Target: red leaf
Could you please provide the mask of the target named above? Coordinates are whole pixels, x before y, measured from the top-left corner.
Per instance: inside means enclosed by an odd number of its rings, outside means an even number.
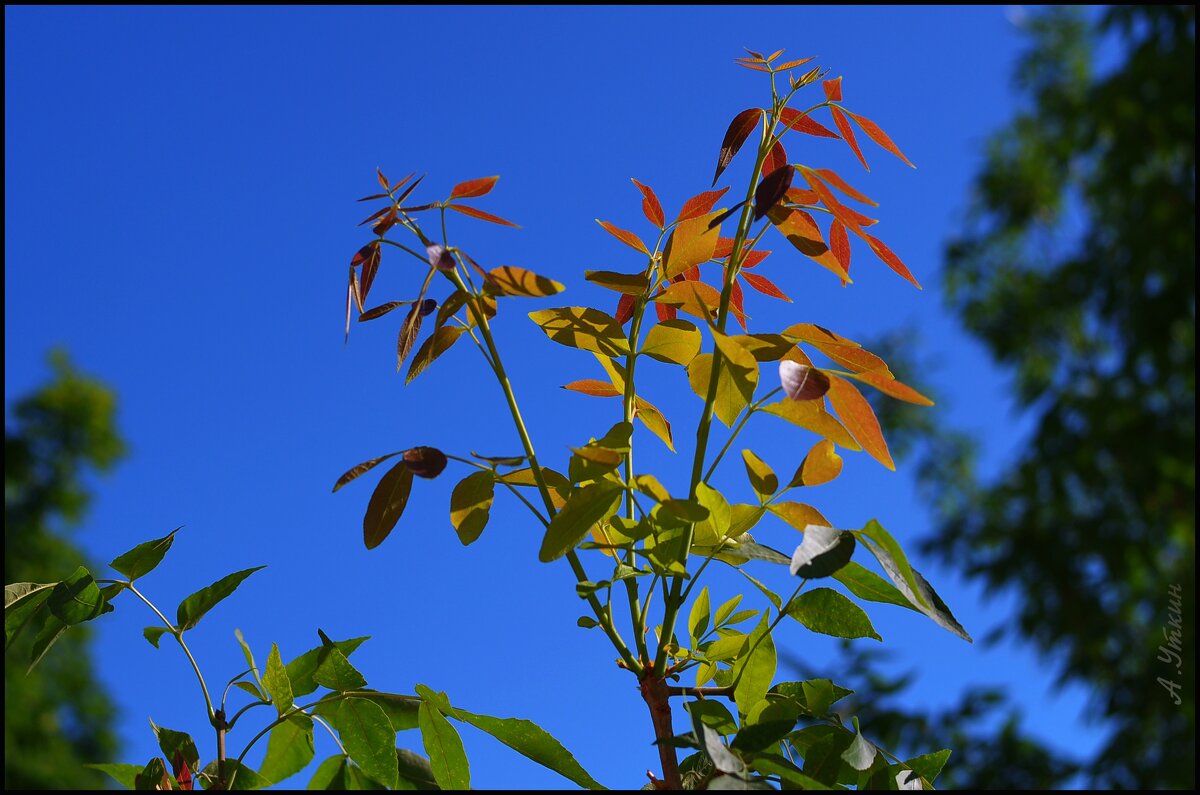
[[[848,273],[851,261],[851,250],[845,225],[835,217],[830,228],[830,247],[835,257],[842,266],[844,270]]]
[[[416,476],[428,479],[436,478],[445,468],[447,464],[447,456],[441,451],[436,448],[425,446],[420,446],[403,451],[402,457],[404,462],[412,472]]]
[[[872,200],[852,187],[841,178],[837,173],[830,169],[815,169],[814,171],[825,181],[836,188],[849,197],[863,203],[878,207],[878,203]]]
[[[619,300],[614,316],[619,325],[623,325],[632,318],[635,304],[635,300],[633,296],[623,294]]]
[[[743,292],[739,283],[735,280],[732,286],[730,300],[731,307],[735,317],[743,329],[743,332],[747,330],[744,311],[744,299]]]
[[[754,51],[744,47],[745,50],[756,60],[761,61],[765,61],[764,56],[760,53]]]
[[[675,320],[677,317],[677,310],[675,307],[656,302],[655,304],[657,316],[660,321]]]
[[[629,246],[649,256],[650,253],[644,242],[633,233],[619,228],[607,222],[597,219],[595,220],[607,231],[619,240]]]
[[[920,285],[897,255],[881,241],[870,235],[864,235],[874,253],[895,272],[910,282],[919,289],[922,289]]]
[[[363,266],[360,282],[360,290],[359,295],[360,303],[365,303],[367,299],[369,291],[379,268],[380,260],[379,246],[376,246],[374,256],[368,257]]]
[[[874,142],[895,155],[909,165],[915,168],[914,164],[904,155],[886,133],[876,124],[871,120],[848,111],[844,112],[855,120],[861,128]]]
[[[835,107],[830,108],[835,124],[844,137],[846,141],[867,171],[870,170],[856,140],[853,130],[843,114],[839,109]]]
[[[647,219],[661,229],[665,227],[665,216],[661,205],[654,191],[649,187],[641,183],[637,179],[632,179],[633,183],[639,188],[643,195],[642,209]]]
[[[802,113],[791,108],[784,108],[781,112],[781,120],[785,125],[787,129],[794,129],[800,132],[821,137],[839,138],[839,135]]]
[[[734,238],[720,237],[718,240],[717,245],[714,251],[713,258],[719,260],[727,258],[733,251]]]
[[[740,276],[754,289],[769,296],[789,302],[792,300],[767,278],[753,273],[741,273]]]
[[[714,185],[722,173],[740,149],[749,135],[757,125],[763,110],[752,108],[743,111],[735,116],[729,126],[722,142],[717,165],[712,184]]]
[[[377,263],[380,257],[379,245],[378,241],[372,241],[358,250],[352,258],[350,265],[353,267],[357,267],[366,263],[373,259]]]
[[[446,204],[446,208],[474,218],[520,229],[519,225],[499,217],[473,207],[451,204]]]
[[[730,189],[724,188],[717,191],[706,191],[699,194],[685,202],[676,221],[680,222],[701,216],[710,212],[715,204]]]
[[[768,214],[772,222],[785,237],[803,254],[837,275],[840,279],[847,279],[847,275],[838,260],[833,256],[825,242],[816,223],[809,214],[801,210],[787,210],[778,207]]]
[[[842,97],[841,81],[842,77],[831,80],[825,80],[822,84],[825,95],[828,101],[832,102],[841,101]]]
[[[380,169],[377,166],[377,177],[380,184],[384,191],[390,192],[389,182]]]
[[[787,156],[786,151],[783,147],[781,141],[777,140],[768,153],[762,168],[762,173],[765,175],[770,174],[778,169],[787,165]]]
[[[754,197],[754,220],[758,221],[783,198],[791,183],[795,170],[785,165],[785,166],[768,173],[761,181],[756,189]]]
[[[404,361],[411,350],[420,330],[423,316],[421,312],[422,304],[416,304],[410,311],[403,321],[399,331],[397,343],[397,371],[398,373]]]
[[[741,266],[743,268],[752,268],[762,262],[766,257],[770,255],[771,251],[751,251],[746,253]]]
[[[460,183],[453,187],[450,197],[451,200],[458,198],[471,198],[485,195],[491,191],[499,178],[499,175],[471,180]]]

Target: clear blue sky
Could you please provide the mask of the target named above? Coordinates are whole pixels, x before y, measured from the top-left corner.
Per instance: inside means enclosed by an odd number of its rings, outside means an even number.
[[[451,235],[485,264],[525,266],[569,285],[563,299],[510,305],[496,325],[522,405],[547,465],[615,422],[619,404],[562,392],[559,384],[601,375],[591,357],[551,344],[523,315],[538,306],[613,302],[581,279],[585,268],[634,269],[637,256],[603,232],[593,218],[648,234],[631,176],[654,187],[672,216],[683,200],[708,187],[722,135],[735,112],[764,102],[764,76],[734,66],[742,47],[810,56],[843,77],[846,105],[881,124],[919,168],[914,171],[862,138],[872,171],[867,175],[839,142],[793,139],[791,160],[831,167],[881,203],[879,233],[927,287],[918,292],[857,247],[850,289],[775,239],[764,271],[798,301],[791,305],[751,297],[752,331],[814,321],[853,338],[870,338],[908,324],[919,330],[920,358],[935,360],[943,420],[983,435],[991,469],[1018,447],[1024,429],[1006,397],[1006,382],[945,312],[939,289],[940,245],[959,225],[984,137],[1014,112],[1009,76],[1022,39],[1005,8],[725,7],[644,8],[5,8],[5,405],[44,381],[46,351],[58,344],[120,395],[119,423],[132,454],[99,489],[79,542],[99,561],[186,524],[164,566],[144,586],[164,608],[230,571],[269,563],[201,624],[191,640],[211,681],[224,681],[243,667],[232,629],[240,626],[262,662],[274,641],[288,659],[316,645],[318,626],[334,637],[375,636],[353,658],[375,688],[405,692],[424,682],[473,712],[533,719],[561,740],[606,786],[638,787],[656,763],[645,707],[602,636],[574,626],[582,610],[566,563],[538,564],[539,531],[505,500],[478,544],[462,548],[446,518],[455,469],[434,483],[419,483],[402,523],[383,546],[368,553],[361,544],[361,519],[374,477],[330,495],[333,479],[361,459],[423,443],[454,452],[514,453],[519,447],[498,391],[470,346],[458,346],[407,389],[394,371],[395,319],[356,327],[346,348],[341,328],[347,260],[369,238],[354,225],[367,213],[353,200],[374,190],[376,165],[392,176],[429,172],[417,195],[442,199],[457,181],[501,173],[497,190],[477,205],[523,224],[517,231],[454,217]],[[1021,648],[969,646],[915,614],[872,604],[870,612],[899,668],[923,672],[911,696],[926,707],[950,706],[967,683],[1006,683],[1034,732],[1061,746],[1090,751],[1103,735],[1082,721],[1085,693],[1052,694],[1052,668]],[[196,683],[177,648],[152,649],[140,635],[153,616],[128,601],[100,624],[97,666],[121,705],[127,762],[143,763],[157,752],[146,719],[195,734],[207,759],[213,752]],[[920,536],[930,522],[904,465],[893,475],[863,455],[848,455],[845,473],[811,499],[838,526],[857,527],[876,516],[902,541]],[[475,787],[556,787],[564,781],[474,731],[464,728]],[[1005,619],[1007,600],[964,585],[954,572],[918,562],[977,639]],[[764,422],[741,439],[780,471],[790,471],[814,439],[791,426]],[[646,389],[686,441],[700,408],[680,373],[663,365]],[[373,295],[381,300],[412,298],[418,276],[398,257],[385,258]],[[646,433],[638,463],[672,485],[684,481],[688,466]],[[782,639],[792,653],[818,664],[831,659],[832,644],[797,628]],[[744,475],[732,457],[720,483],[745,500]],[[790,550],[797,534],[780,524],[759,537]],[[745,582],[721,575],[709,587],[727,599]],[[743,186],[747,162],[737,159],[721,183]],[[753,572],[784,589],[787,572],[764,566]],[[319,736],[318,760],[333,751]],[[415,731],[399,739],[419,750]]]

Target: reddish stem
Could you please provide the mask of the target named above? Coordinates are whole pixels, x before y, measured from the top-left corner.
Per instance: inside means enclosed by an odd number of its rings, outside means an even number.
[[[677,790],[682,789],[682,785],[675,748],[669,741],[674,736],[669,699],[670,691],[665,678],[649,674],[639,681],[641,693],[649,708],[654,727],[663,775],[662,783],[666,789]]]

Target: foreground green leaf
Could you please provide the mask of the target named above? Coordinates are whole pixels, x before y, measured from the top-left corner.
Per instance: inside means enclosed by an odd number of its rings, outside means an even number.
[[[142,543],[112,561],[109,565],[132,581],[149,573],[160,563],[171,546],[175,535],[180,528],[177,528],[164,537]]]
[[[255,572],[266,567],[258,566],[231,574],[191,595],[177,607],[177,630],[183,632],[196,626],[203,616],[220,602],[232,594],[245,579]]]
[[[513,718],[498,718],[475,714],[459,709],[452,709],[449,713],[451,717],[469,724],[487,733],[524,756],[561,775],[584,788],[597,790],[605,788],[591,777],[579,764],[571,753],[554,737],[531,721]]]

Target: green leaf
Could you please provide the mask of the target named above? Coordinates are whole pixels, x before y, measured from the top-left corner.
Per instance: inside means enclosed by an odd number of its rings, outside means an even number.
[[[734,611],[740,603],[743,597],[740,593],[726,602],[719,606],[715,613],[713,621],[714,629],[722,626],[726,620]]]
[[[380,707],[388,717],[393,727],[394,731],[398,732],[416,728],[418,724],[418,708],[421,700],[414,696],[403,695],[376,691],[366,691],[360,690],[353,693],[352,698],[365,698]]]
[[[32,671],[49,650],[57,641],[67,629],[67,625],[55,616],[46,613],[43,626],[35,638],[31,652],[30,663],[26,672]]]
[[[747,635],[736,632],[732,632],[707,645],[704,651],[705,658],[710,661],[726,661],[731,660],[740,655],[747,645]]]
[[[171,546],[175,535],[180,528],[177,528],[164,537],[142,543],[113,560],[109,565],[132,581],[150,572],[160,563]]]
[[[306,788],[310,790],[345,790],[345,767],[348,757],[341,754],[337,754],[326,759],[318,766]]]
[[[249,646],[246,642],[240,629],[235,629],[235,637],[237,640],[252,674],[260,690],[264,689],[262,683],[262,679],[252,652]]]
[[[366,699],[348,698],[340,702],[336,712],[336,723],[341,741],[349,757],[372,779],[388,787],[395,787],[397,779],[397,767],[395,751],[395,733],[388,717],[378,705]]]
[[[425,341],[414,356],[404,383],[409,383],[419,375],[440,356],[452,347],[462,334],[464,330],[458,326],[444,326],[439,328],[431,335]]]
[[[818,678],[797,682],[783,682],[774,686],[770,692],[779,694],[795,702],[807,713],[815,717],[823,717],[828,714],[830,707],[838,701],[854,692],[825,679]]]
[[[199,764],[199,755],[198,750],[192,738],[186,733],[157,726],[150,720],[151,726],[160,748],[169,764],[174,768],[178,766],[179,756],[191,770],[195,771]]]
[[[748,478],[753,489],[763,503],[779,489],[779,479],[770,466],[763,461],[749,449],[743,449],[742,455]]]
[[[348,483],[373,468],[380,463],[399,454],[404,451],[398,451],[372,459],[357,465],[346,472],[336,481],[332,491],[335,492]]]
[[[135,775],[134,790],[157,790],[162,788],[163,778],[168,775],[162,758],[155,757]]]
[[[909,601],[902,593],[886,580],[852,560],[832,575],[838,581],[847,587],[855,596],[868,601],[898,605],[919,612],[918,608]]]
[[[451,496],[450,519],[463,545],[469,545],[479,538],[489,519],[490,509],[494,499],[494,473],[489,471],[478,471],[466,477],[455,486]]]
[[[758,523],[765,514],[767,509],[762,505],[735,504],[730,507],[730,528],[727,536],[735,538],[748,532]]]
[[[693,645],[707,632],[710,618],[710,606],[708,588],[704,586],[693,603],[688,619],[689,635]]]
[[[593,525],[613,515],[619,506],[623,490],[622,485],[607,481],[600,481],[574,491],[560,511],[555,515],[547,529],[539,554],[539,561],[549,562],[563,556],[585,538]]]
[[[904,765],[911,769],[927,781],[932,784],[940,773],[951,754],[951,750],[943,749],[935,752],[915,757],[906,761]]]
[[[852,719],[855,729],[855,736],[848,748],[840,755],[844,761],[857,771],[868,771],[876,759],[877,750],[875,746],[865,739],[861,733],[857,717]]]
[[[322,645],[303,654],[292,661],[285,666],[294,697],[298,697],[309,694],[316,690],[318,685],[314,678],[325,647]],[[338,641],[333,644],[346,658],[370,637],[364,636],[343,641]]]
[[[693,545],[712,547],[721,543],[729,535],[731,520],[731,509],[728,502],[720,492],[702,482],[696,485],[696,498],[700,505],[706,510],[708,515],[698,522],[693,532]]]
[[[34,616],[50,596],[57,583],[16,583],[5,586],[5,611],[6,649],[10,646],[23,629],[31,622]]]
[[[469,788],[470,780],[469,764],[459,735],[439,709],[428,701],[423,701],[419,709],[419,725],[425,750],[429,757],[430,766],[435,779],[442,789],[465,790]]]
[[[81,566],[69,577],[54,586],[47,603],[50,611],[54,616],[68,626],[78,624],[95,618],[105,612],[106,603],[96,582],[86,568]]]
[[[398,772],[398,782],[397,789],[427,791],[440,789],[434,777],[429,760],[422,756],[407,749],[397,748]]]
[[[718,419],[727,426],[732,426],[743,409],[750,403],[757,378],[757,365],[752,371],[729,366],[729,362],[725,362],[721,368],[713,408]],[[689,382],[694,392],[703,399],[707,399],[712,369],[712,354],[702,353],[694,357],[687,367]]]
[[[130,764],[102,763],[85,763],[84,767],[94,769],[104,773],[112,778],[123,787],[131,790],[135,788],[136,778],[145,768]]]
[[[764,614],[759,624],[749,637],[746,655],[739,658],[733,669],[737,682],[734,692],[734,698],[740,713],[747,714],[757,702],[766,696],[776,671],[777,660],[775,647],[768,627],[767,616]]]
[[[670,450],[674,451],[672,432],[670,423],[660,411],[653,405],[639,396],[634,395],[634,401],[635,415],[648,429],[662,440]]]
[[[215,606],[234,592],[245,578],[266,566],[258,566],[228,575],[220,580],[196,592],[180,603],[177,609],[177,629],[181,632],[194,628],[204,615]]]
[[[272,644],[263,678],[263,685],[276,709],[280,718],[293,706],[293,695],[289,678],[286,669],[283,664],[276,644]]]
[[[335,691],[345,691],[356,690],[363,687],[367,684],[366,679],[354,667],[336,644],[328,643],[319,652],[317,667],[313,674],[313,681],[317,684]]]
[[[223,767],[229,790],[256,790],[268,787],[273,783],[247,766],[238,762],[234,759],[226,759]],[[212,760],[202,771],[201,776],[212,783],[219,780],[217,765],[217,760]],[[215,789],[216,787],[209,785],[205,789]]]
[[[242,680],[233,682],[233,686],[237,687],[250,695],[256,700],[264,701],[265,702],[269,701],[267,694],[260,689],[258,685],[253,682],[249,682]]]
[[[893,570],[901,576],[908,587],[908,595],[916,594],[918,586],[910,565],[903,550],[897,541],[876,520],[872,519],[858,533],[860,537],[864,536],[879,545],[866,544],[873,553],[876,548],[882,548],[889,562],[885,563],[884,559],[880,559],[881,564],[891,578]],[[919,607],[928,607],[919,595],[915,604]]]
[[[828,786],[836,785],[844,764],[842,754],[853,740],[853,735],[847,732],[836,732],[823,736],[810,747],[804,755],[803,773]]]
[[[788,615],[798,621],[813,632],[850,639],[866,637],[883,640],[875,631],[866,613],[843,595],[829,588],[818,588],[799,595],[788,609]]]
[[[629,351],[627,339],[619,324],[610,316],[599,310],[583,307],[562,307],[531,312],[529,316],[551,340],[570,347],[591,351],[611,357],[628,355]]]
[[[160,648],[159,644],[162,636],[171,630],[165,627],[155,626],[148,626],[143,629],[143,636],[148,642],[156,648]]]
[[[855,547],[855,536],[851,532],[814,524],[810,524],[805,527],[802,541],[793,554],[790,565],[790,570],[793,575],[805,578],[818,578],[830,576],[835,573],[849,562]]]
[[[412,470],[403,459],[388,471],[381,479],[373,493],[363,518],[364,544],[369,549],[373,549],[383,542],[393,529],[404,511],[410,494],[414,475]]]
[[[639,352],[659,361],[687,366],[700,351],[702,336],[698,328],[690,322],[682,319],[674,319],[661,322],[651,327]]]
[[[759,589],[774,606],[778,610],[782,605],[782,600],[780,596],[772,591],[759,581],[742,570],[737,568],[737,571]]]
[[[449,716],[467,723],[487,733],[524,756],[551,770],[555,771],[569,780],[587,789],[604,789],[579,764],[570,752],[550,734],[532,722],[524,719],[507,718],[503,719],[475,714],[459,709],[451,709]]]
[[[729,711],[721,702],[710,699],[687,701],[684,706],[693,717],[719,734],[724,736],[733,734],[738,730],[733,717]]]
[[[795,726],[795,719],[787,720],[778,720],[758,721],[752,724],[742,726],[731,743],[731,748],[744,754],[752,754],[773,746],[788,734]]]

